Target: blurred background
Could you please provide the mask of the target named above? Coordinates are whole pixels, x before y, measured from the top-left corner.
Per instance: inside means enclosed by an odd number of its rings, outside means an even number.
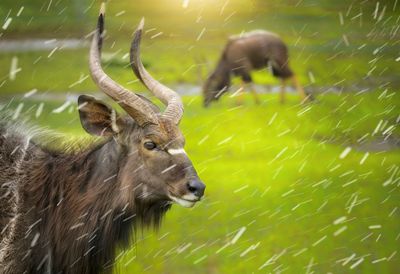
[[[181,126],[187,140],[186,148],[207,187],[206,198],[201,204],[190,210],[175,206],[168,214],[159,232],[146,231],[136,235],[136,243],[130,250],[120,250],[114,269],[120,273],[303,273],[399,273],[400,221],[400,149],[400,95],[400,1],[353,0],[349,1],[325,0],[149,0],[123,1],[109,0],[107,7],[103,64],[107,73],[124,86],[150,97],[134,76],[128,63],[128,51],[133,32],[142,16],[146,20],[142,54],[143,63],[155,77],[175,89],[184,97],[185,113]],[[97,0],[1,0],[0,8],[0,104],[14,110],[13,120],[28,116],[32,123],[64,134],[66,140],[73,140],[86,135],[80,125],[76,108],[76,95],[86,93],[104,97],[91,81],[88,69],[88,47],[101,2]],[[215,64],[229,36],[255,29],[265,29],[278,33],[289,46],[291,65],[307,91],[317,99],[312,103],[302,104],[295,93],[289,94],[286,104],[281,105],[278,100],[279,83],[266,69],[252,74],[262,98],[261,105],[255,105],[249,94],[241,107],[228,95],[208,109],[201,108],[201,86]]]

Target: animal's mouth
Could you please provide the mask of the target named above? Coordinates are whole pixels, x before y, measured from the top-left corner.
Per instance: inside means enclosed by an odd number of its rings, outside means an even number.
[[[193,199],[183,198],[187,195],[181,196],[183,197],[178,197],[178,196],[172,193],[171,193],[168,195],[171,200],[176,203],[184,207],[189,208],[193,207],[194,206],[196,202],[200,201],[200,198],[194,198],[193,196]],[[192,196],[191,194],[190,196]]]

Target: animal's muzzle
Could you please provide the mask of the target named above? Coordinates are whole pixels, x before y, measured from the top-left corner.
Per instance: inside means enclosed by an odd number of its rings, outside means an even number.
[[[196,197],[201,198],[204,194],[205,189],[206,187],[204,183],[200,181],[201,180],[197,178],[191,180],[187,183],[187,187],[188,191],[196,196]]]

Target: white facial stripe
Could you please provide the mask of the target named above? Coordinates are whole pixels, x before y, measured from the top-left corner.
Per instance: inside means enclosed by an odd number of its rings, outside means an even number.
[[[168,149],[168,153],[172,155],[182,154],[186,154],[185,150],[182,148],[178,149]]]

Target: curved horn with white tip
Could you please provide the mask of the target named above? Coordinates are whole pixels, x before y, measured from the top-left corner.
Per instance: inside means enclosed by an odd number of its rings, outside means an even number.
[[[176,124],[179,124],[183,114],[183,105],[180,96],[176,92],[165,86],[156,80],[147,72],[142,63],[140,57],[140,46],[141,38],[143,30],[144,23],[144,19],[142,19],[136,31],[135,30],[134,38],[131,45],[130,58],[131,66],[135,74],[148,89],[159,99],[167,106],[162,116],[165,119],[170,120]]]
[[[101,6],[97,27],[92,42],[90,50],[89,62],[90,72],[93,80],[101,90],[115,101],[141,126],[151,123],[154,124],[158,124],[158,117],[149,104],[134,93],[121,86],[110,78],[103,70],[101,66],[101,52],[103,36],[105,8],[105,3],[103,2]]]

